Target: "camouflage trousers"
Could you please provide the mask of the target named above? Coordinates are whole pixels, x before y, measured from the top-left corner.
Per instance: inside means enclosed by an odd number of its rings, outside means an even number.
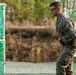
[[[76,48],[68,47],[63,47],[61,51],[60,55],[56,64],[56,75],[74,75],[72,69],[71,68],[73,60],[73,57],[76,50]]]

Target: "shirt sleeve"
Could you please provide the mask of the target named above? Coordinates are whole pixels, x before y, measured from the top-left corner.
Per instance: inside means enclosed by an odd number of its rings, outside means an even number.
[[[64,20],[62,26],[62,27],[64,33],[63,38],[62,36],[61,41],[66,45],[72,44],[71,43],[75,36],[74,35],[74,30],[72,22],[71,22],[68,20]]]

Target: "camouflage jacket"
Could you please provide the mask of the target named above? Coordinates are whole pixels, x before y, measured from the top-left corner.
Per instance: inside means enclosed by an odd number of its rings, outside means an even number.
[[[74,37],[75,37],[74,34],[74,25],[72,21],[73,20],[71,20],[63,15],[62,13],[60,16],[60,19],[57,19],[56,24],[56,30],[58,34],[58,35],[65,46],[66,45],[71,45],[71,43]]]

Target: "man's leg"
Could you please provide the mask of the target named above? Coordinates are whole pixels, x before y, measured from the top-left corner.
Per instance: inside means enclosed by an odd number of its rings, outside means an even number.
[[[66,69],[66,75],[74,75],[72,69],[72,63],[71,61]]]
[[[69,64],[72,60],[73,56],[71,53],[72,48],[68,47],[63,47],[62,51],[56,65],[56,75],[67,75],[66,72],[66,70]],[[72,75],[71,73],[70,75]]]
[[[66,75],[74,75],[72,70],[73,70],[72,66],[73,67],[72,63],[73,65],[73,59],[72,57],[72,61],[71,61],[66,69]],[[75,49],[72,49],[71,53],[73,56],[76,50],[76,48],[74,48]]]

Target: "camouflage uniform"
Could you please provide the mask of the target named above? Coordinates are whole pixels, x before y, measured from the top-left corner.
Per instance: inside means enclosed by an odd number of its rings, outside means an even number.
[[[73,26],[74,28],[73,24],[74,25],[72,21],[68,18],[66,18],[62,13],[60,16],[60,19],[57,19],[56,24],[56,28],[59,38],[60,36],[60,41],[62,45],[63,46],[59,57],[56,65],[56,75],[73,75],[73,73],[71,69],[72,62],[73,56],[75,52],[75,48],[73,47],[72,46],[72,40],[73,40],[75,36],[74,30]]]

